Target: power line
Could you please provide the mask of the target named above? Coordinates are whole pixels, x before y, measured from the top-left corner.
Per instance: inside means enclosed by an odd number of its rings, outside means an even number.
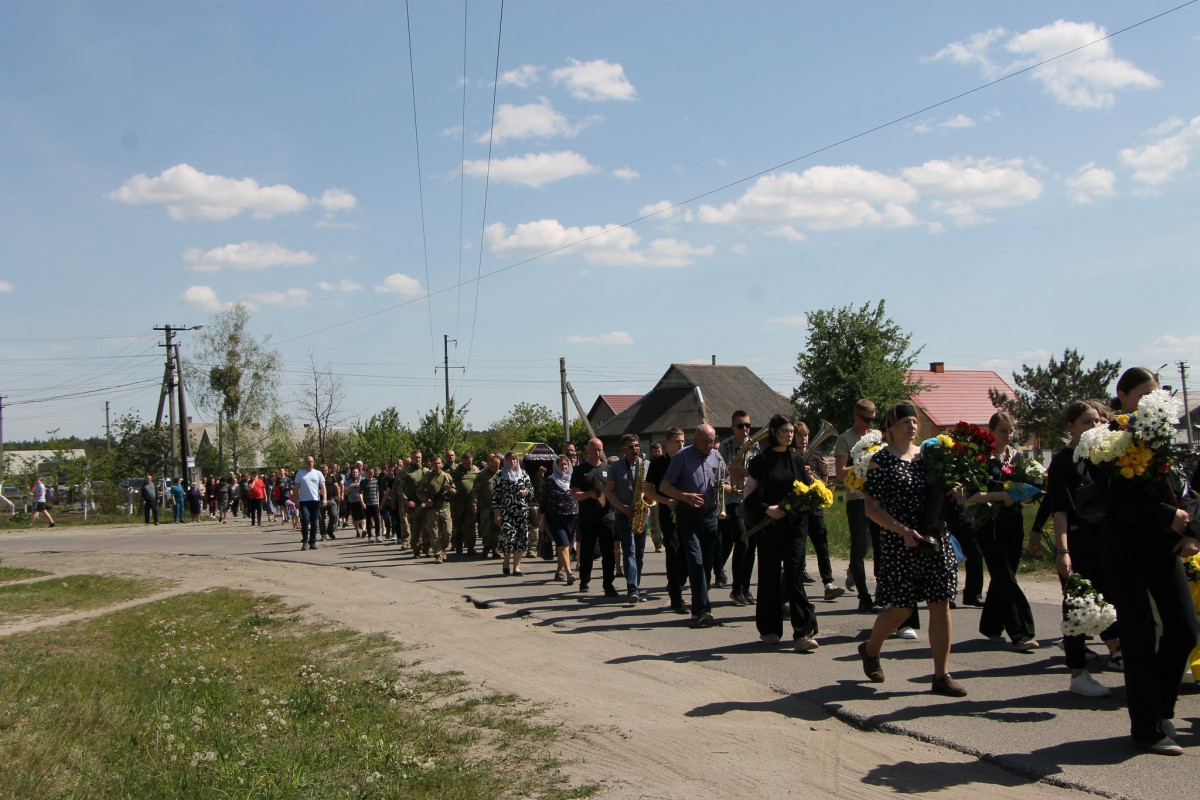
[[[482,263],[486,230],[487,211],[490,183],[490,167],[492,160],[494,141],[494,132],[503,23],[504,1],[501,0],[499,21],[497,31],[496,54],[494,71],[492,107],[490,119],[487,166],[485,178],[482,215],[481,216],[481,233],[479,238],[477,274],[475,281],[475,291],[473,315],[468,347],[468,355],[463,374],[464,379],[472,359],[479,303],[479,289],[482,271]]]
[[[482,272],[483,237],[481,232],[479,265],[475,279],[475,316],[478,311],[479,286],[483,279],[496,276],[525,265],[557,254],[697,201],[760,177],[899,124],[910,119],[994,86],[1154,21],[1200,1],[1189,1],[1108,34],[1097,39],[924,107],[828,144],[671,205],[606,228],[601,231],[520,260],[486,273]],[[457,287],[453,286],[434,291],[428,287],[425,295],[319,329],[314,329],[277,343],[282,344],[326,332],[358,322],[428,299]],[[496,71],[498,77],[499,57],[499,36],[498,32]],[[475,324],[473,320],[470,341],[473,348]],[[468,349],[467,367],[470,367],[472,349]],[[484,230],[486,230],[486,187],[485,189]],[[491,144],[489,139],[489,176],[491,159]],[[493,128],[494,122],[495,89],[493,103]],[[502,25],[503,0],[501,6],[501,29]]]
[[[430,335],[431,355],[435,355],[432,311],[429,263],[426,236],[425,208],[423,194],[423,177],[420,152],[418,114],[417,109],[411,23],[409,8],[409,0],[405,0],[406,12],[406,21],[413,116],[414,135],[420,210],[421,230],[427,292],[426,296]]]

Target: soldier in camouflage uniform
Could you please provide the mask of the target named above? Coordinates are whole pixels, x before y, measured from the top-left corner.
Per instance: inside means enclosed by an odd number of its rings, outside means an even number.
[[[476,479],[473,491],[474,506],[477,510],[477,516],[482,549],[481,552],[484,558],[496,557],[498,532],[498,528],[494,521],[494,513],[492,498],[495,475],[499,474],[502,459],[497,454],[490,454],[487,461],[487,469],[481,472]]]
[[[449,471],[454,483],[456,492],[451,502],[453,521],[452,543],[456,555],[461,555],[465,547],[467,555],[472,556],[476,554],[476,517],[477,509],[474,501],[473,492],[476,481],[480,474],[480,469],[473,464],[473,455],[468,452],[463,454],[460,463]]]
[[[426,554],[434,556],[439,564],[445,562],[446,550],[450,543],[452,524],[450,501],[455,493],[455,485],[451,476],[442,469],[443,463],[441,456],[435,456],[432,461],[431,470],[427,471],[417,489],[417,497],[421,500],[424,511],[422,548]]]

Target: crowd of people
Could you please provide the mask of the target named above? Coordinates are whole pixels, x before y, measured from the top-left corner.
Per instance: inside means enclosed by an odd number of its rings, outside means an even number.
[[[433,455],[428,464],[420,451],[383,467],[333,463],[317,467],[311,455],[297,472],[233,474],[185,489],[178,480],[169,489],[176,522],[207,513],[224,524],[239,516],[253,526],[277,520],[297,528],[305,551],[344,534],[410,549],[412,557],[444,562],[449,554],[499,559],[503,576],[522,576],[521,562],[537,552],[556,563],[555,580],[589,594],[597,556],[603,595],[620,598],[616,580],[624,577],[626,603],[646,600],[643,564],[647,535],[664,556],[669,611],[688,616],[695,629],[717,624],[709,591],[727,587],[734,605],[755,607],[756,628],[763,644],[776,646],[789,631],[795,653],[810,653],[820,647],[819,616],[807,586],[828,602],[854,591],[858,612],[875,617],[858,651],[866,678],[884,683],[882,652],[888,638],[917,639],[924,603],[932,662],[932,693],[962,698],[969,690],[950,674],[953,607],[980,606],[979,635],[1023,653],[1039,648],[1032,609],[1018,582],[1018,568],[1025,546],[1037,553],[1043,521],[1053,520],[1057,570],[1064,581],[1078,571],[1117,608],[1117,622],[1099,636],[1109,651],[1105,669],[1123,672],[1133,742],[1144,751],[1180,755],[1172,719],[1183,672],[1200,630],[1180,558],[1200,552],[1196,523],[1178,504],[1178,492],[1164,492],[1155,484],[1136,492],[1076,463],[1072,455],[1082,433],[1107,421],[1109,408],[1083,399],[1066,408],[1068,444],[1051,459],[1045,497],[1031,530],[1004,480],[1024,456],[1015,446],[1014,418],[998,411],[987,424],[995,445],[987,460],[987,485],[931,491],[921,453],[917,410],[911,403],[896,403],[878,419],[874,403],[864,398],[855,405],[853,426],[836,438],[832,470],[810,444],[808,426],[778,414],[754,437],[749,413],[738,410],[731,418],[732,436],[719,443],[712,425],[699,425],[689,445],[684,430],[672,427],[645,459],[637,434],[623,435],[620,455],[609,458],[600,439],[589,440],[581,459],[569,443],[550,465],[524,461],[517,453],[487,454],[480,469],[470,453]],[[850,561],[843,588],[832,573],[824,514],[818,506],[795,513],[783,501],[797,483],[843,481],[854,467],[852,453],[878,422],[882,438],[859,488],[845,487],[845,509],[850,537]],[[1071,692],[1089,698],[1111,693],[1089,673],[1085,636],[1066,636],[1063,642]],[[1119,381],[1113,411],[1128,413],[1158,384],[1147,370],[1132,369]],[[1091,483],[1108,497],[1104,515],[1083,517],[1076,509],[1076,492]],[[157,524],[157,490],[148,475],[142,492],[147,524]],[[969,506],[990,505],[996,512],[971,518]],[[873,552],[874,592],[866,577],[867,552]],[[806,570],[810,546],[815,556],[818,579]],[[958,594],[960,560],[964,564],[965,586]],[[1156,634],[1154,609],[1162,620],[1162,638]]]

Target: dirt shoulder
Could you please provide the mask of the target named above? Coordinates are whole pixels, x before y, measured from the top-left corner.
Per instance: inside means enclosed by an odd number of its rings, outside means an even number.
[[[643,659],[643,650],[602,635],[570,635],[500,609],[478,608],[461,596],[420,584],[334,567],[237,558],[93,553],[25,553],[7,553],[5,564],[52,570],[57,574],[85,572],[150,576],[176,582],[169,594],[221,586],[277,595],[294,604],[307,604],[311,612],[364,632],[381,632],[418,649],[414,653],[430,670],[457,670],[481,687],[517,694],[542,707],[545,719],[562,727],[557,754],[569,763],[565,770],[578,782],[602,782],[606,798],[683,798],[742,795],[867,798],[962,788],[978,799],[1081,796],[1076,792],[1033,782],[956,751],[901,736],[860,731],[831,718],[817,706],[794,695],[784,695],[759,682],[695,663]],[[86,612],[48,620],[0,625],[0,636],[104,612]]]

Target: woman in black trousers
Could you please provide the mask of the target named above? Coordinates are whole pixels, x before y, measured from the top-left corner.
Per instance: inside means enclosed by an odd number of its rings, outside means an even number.
[[[1093,468],[1092,473],[1108,499],[1100,537],[1101,554],[1111,602],[1116,606],[1120,623],[1127,704],[1134,744],[1140,749],[1159,755],[1182,755],[1183,749],[1173,740],[1175,705],[1188,656],[1200,637],[1200,627],[1180,557],[1189,557],[1200,550],[1188,513],[1176,505],[1174,492],[1164,476],[1146,484],[1109,476]],[[1126,371],[1119,380],[1113,408],[1122,413],[1134,412],[1141,397],[1159,388],[1154,374],[1137,366]],[[1158,639],[1150,599],[1158,609],[1163,632]]]
[[[769,422],[769,440],[772,446],[751,460],[747,468],[750,476],[745,503],[748,522],[756,523],[766,516],[775,521],[758,533],[758,601],[756,605],[756,625],[763,643],[774,644],[780,641],[783,631],[780,573],[781,565],[790,613],[794,652],[810,652],[818,648],[816,637],[818,627],[814,607],[805,594],[802,569],[806,540],[803,517],[789,517],[777,504],[791,491],[795,480],[810,483],[801,454],[789,451],[795,429],[791,420],[782,415],[775,415]]]
[[[1028,652],[1038,647],[1031,607],[1017,582],[1017,574],[1024,542],[1024,524],[1021,506],[1003,488],[1004,478],[1002,470],[1020,460],[1022,454],[1010,445],[1015,428],[1014,419],[1005,412],[996,412],[989,421],[989,429],[996,439],[996,451],[988,465],[989,478],[987,491],[968,496],[967,503],[1002,503],[994,517],[977,528],[977,537],[990,573],[990,581],[979,624],[979,632],[991,640],[1002,640],[1005,633],[1010,637],[1014,650]]]

